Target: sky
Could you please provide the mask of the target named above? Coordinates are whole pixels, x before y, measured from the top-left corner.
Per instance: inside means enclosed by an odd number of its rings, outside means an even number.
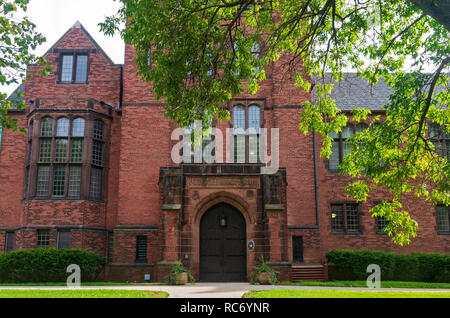
[[[77,20],[81,23],[112,60],[118,64],[122,64],[124,60],[124,43],[118,34],[113,37],[103,35],[99,30],[98,23],[104,21],[104,17],[114,14],[120,7],[120,2],[112,0],[30,0],[27,11],[24,13],[36,26],[37,31],[41,33],[46,37],[47,41],[34,51],[37,55],[42,56]],[[9,87],[3,86],[1,90],[9,95],[17,86],[17,83]]]

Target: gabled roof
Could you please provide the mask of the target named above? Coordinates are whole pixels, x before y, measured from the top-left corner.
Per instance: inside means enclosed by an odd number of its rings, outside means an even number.
[[[337,107],[342,110],[352,110],[356,108],[365,108],[371,110],[382,110],[384,105],[386,105],[389,101],[389,96],[395,91],[385,83],[382,78],[376,85],[370,85],[366,80],[356,76],[356,73],[344,73],[343,79],[336,84],[331,78],[331,74],[326,74],[325,78],[325,82],[328,83],[332,82],[335,83],[334,87],[330,95],[331,98],[335,99]],[[312,99],[314,103],[317,96],[315,89],[313,89]]]
[[[24,94],[25,85],[26,84],[22,83],[8,96],[7,100],[10,101],[14,100],[19,102],[23,102],[24,101],[23,92]],[[22,96],[19,96],[20,91],[22,94]]]
[[[102,54],[111,65],[116,65],[111,59],[103,50],[79,21],[76,21],[73,26],[66,31],[60,38],[59,40],[55,42],[53,46],[45,53],[45,55],[53,52],[54,49],[58,47],[58,46],[72,29],[76,28],[77,29],[81,29],[88,39],[92,44],[98,51],[101,55]]]
[[[343,73],[343,79],[336,84],[331,78],[331,74],[326,74],[325,78],[325,82],[328,83],[332,82],[335,83],[334,87],[330,95],[331,98],[335,99],[337,108],[346,111],[352,110],[358,108],[373,110],[383,110],[383,107],[389,103],[389,97],[394,93],[394,89],[386,84],[382,77],[376,85],[372,85],[367,82],[367,80],[357,76],[356,73]],[[438,93],[446,89],[442,86],[435,86],[434,93]],[[315,89],[313,89],[312,96],[313,103],[317,97]],[[314,77],[313,80],[317,80],[317,83],[322,80]]]

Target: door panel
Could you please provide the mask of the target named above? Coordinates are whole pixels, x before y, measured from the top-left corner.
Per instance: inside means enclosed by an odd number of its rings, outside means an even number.
[[[246,227],[245,220],[238,210],[227,204],[220,204],[215,206],[205,213],[200,223],[200,280],[213,282],[216,281],[246,281]],[[225,218],[226,222],[225,226],[220,226],[220,219]]]

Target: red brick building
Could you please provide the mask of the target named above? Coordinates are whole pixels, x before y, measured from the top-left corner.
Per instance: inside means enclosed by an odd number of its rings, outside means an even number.
[[[213,122],[213,126],[225,132],[225,128],[279,128],[279,171],[275,174],[261,175],[261,163],[250,163],[248,146],[241,163],[190,163],[176,164],[171,158],[171,151],[177,141],[170,138],[177,125],[164,117],[164,103],[155,99],[150,90],[151,84],[142,82],[136,74],[135,52],[132,46],[126,46],[124,65],[115,65],[80,24],[76,23],[44,56],[55,71],[44,79],[37,74],[38,67],[30,65],[24,93],[27,111],[11,111],[10,115],[18,119],[21,126],[28,127],[28,136],[3,130],[0,153],[0,251],[41,246],[88,248],[108,257],[107,279],[144,281],[144,274],[152,274],[152,280],[162,280],[172,262],[181,259],[197,279],[208,281],[246,281],[262,254],[288,279],[294,264],[320,264],[325,262],[325,252],[336,248],[373,249],[405,253],[414,251],[450,253],[448,208],[433,206],[412,198],[404,204],[421,226],[417,238],[407,247],[394,246],[389,237],[382,232],[383,220],[374,220],[367,211],[386,196],[381,192],[370,198],[367,203],[359,204],[347,197],[344,188],[349,179],[336,173],[336,166],[345,152],[345,138],[362,127],[352,123],[334,143],[334,156],[329,160],[318,158],[318,142],[311,134],[304,136],[297,128],[302,101],[313,98],[282,77],[281,65],[275,64],[267,69],[267,78],[255,96],[244,95],[235,98],[227,105],[233,117],[229,122]],[[378,113],[390,90],[381,82],[371,96],[366,85],[351,73],[340,87],[334,91],[338,106],[345,111],[362,104]]]

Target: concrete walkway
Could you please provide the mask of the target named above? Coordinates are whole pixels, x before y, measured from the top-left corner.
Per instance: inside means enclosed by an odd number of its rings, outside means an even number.
[[[293,289],[306,290],[319,290],[323,289],[336,290],[348,290],[373,292],[380,291],[400,291],[443,292],[450,292],[450,289],[422,289],[400,288],[385,288],[375,289],[363,288],[341,287],[298,286],[262,285],[252,285],[248,283],[197,283],[193,285],[189,284],[182,286],[143,285],[125,286],[85,286],[80,289],[108,289],[131,290],[141,290],[164,291],[169,293],[169,298],[241,298],[243,294],[251,290]],[[0,286],[0,289],[34,289],[57,290],[67,289],[67,287],[48,286],[26,287],[22,287]]]

